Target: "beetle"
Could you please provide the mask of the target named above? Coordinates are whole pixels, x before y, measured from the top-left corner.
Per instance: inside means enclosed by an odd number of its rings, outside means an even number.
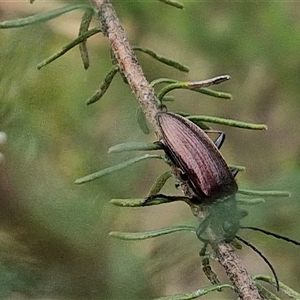
[[[216,243],[223,241],[230,242],[234,239],[236,233],[240,227],[240,219],[244,218],[248,213],[244,210],[238,208],[235,197],[238,187],[234,177],[237,173],[235,169],[231,171],[219,150],[225,138],[225,134],[221,133],[215,143],[211,140],[205,132],[195,124],[187,119],[176,114],[167,112],[159,112],[156,116],[160,131],[161,137],[159,141],[166,154],[175,175],[188,201],[186,201],[192,208],[193,214],[202,220],[197,231],[198,238],[204,242],[211,242],[211,238],[207,234],[207,228],[210,227],[214,231]]]
[[[238,187],[234,177],[237,172],[230,169],[218,149],[221,147],[225,137],[224,133],[221,134],[215,143],[210,139],[204,131],[195,124],[187,119],[173,113],[164,112],[160,112],[155,116],[160,129],[161,137],[160,141],[167,156],[170,160],[172,165],[176,167],[180,170],[179,178],[179,180],[188,184],[192,191],[192,201],[201,204],[209,204],[222,197],[230,195],[234,195],[237,191]]]

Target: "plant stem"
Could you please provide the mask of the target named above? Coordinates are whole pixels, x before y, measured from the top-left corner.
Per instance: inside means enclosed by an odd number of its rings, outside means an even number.
[[[248,273],[247,269],[245,268],[236,251],[230,244],[226,243],[216,245],[214,248],[218,261],[224,269],[228,277],[236,289],[236,293],[239,295],[239,299],[246,300],[260,300],[261,298],[259,294],[257,289]]]
[[[121,71],[127,80],[128,84],[138,100],[148,120],[155,130],[156,134],[159,135],[159,130],[155,118],[156,114],[160,109],[153,89],[146,79],[129,42],[124,33],[124,30],[120,23],[120,22],[112,5],[109,0],[91,0],[95,8],[98,12],[98,15],[102,25],[103,34],[107,37]]]

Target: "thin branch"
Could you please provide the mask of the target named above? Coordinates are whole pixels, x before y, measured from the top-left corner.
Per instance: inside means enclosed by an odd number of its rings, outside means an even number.
[[[228,277],[236,289],[236,293],[239,295],[239,299],[246,300],[260,300],[261,298],[256,287],[252,281],[247,271],[239,257],[236,251],[230,244],[226,243],[222,243],[217,245],[214,249],[219,262],[224,269]]]
[[[101,22],[103,33],[108,39],[121,71],[124,74],[131,89],[137,98],[149,122],[154,128],[157,135],[159,135],[159,130],[155,118],[156,114],[160,109],[153,89],[146,79],[143,72],[131,47],[129,42],[124,34],[124,30],[120,23],[112,4],[107,0],[91,0],[95,8],[98,12],[98,16]]]
[[[160,109],[154,93],[153,89],[146,79],[133,51],[124,33],[124,30],[120,23],[115,11],[109,0],[91,0],[95,8],[98,12],[98,16],[101,21],[103,33],[108,39],[121,71],[127,79],[129,85],[139,102],[148,120],[154,128],[159,139],[159,131],[155,119],[155,115]],[[239,298],[243,300],[259,300],[261,298],[246,269],[243,265],[236,252],[232,246],[226,243],[220,243],[214,247],[219,261],[225,270],[229,278],[234,285]]]

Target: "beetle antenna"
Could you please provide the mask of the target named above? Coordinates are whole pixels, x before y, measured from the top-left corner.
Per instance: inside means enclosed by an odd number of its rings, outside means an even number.
[[[274,237],[278,239],[281,239],[285,241],[293,244],[297,246],[300,246],[300,242],[297,241],[289,238],[289,237],[284,236],[268,231],[263,229],[250,226],[242,226],[239,228],[246,229],[250,229],[252,230],[261,232],[267,235],[273,236]]]
[[[271,270],[273,274],[276,284],[277,291],[279,291],[280,287],[279,286],[279,281],[276,272],[274,268],[267,258],[253,245],[251,244],[247,241],[238,236],[235,236],[236,238],[247,246],[249,247],[261,257],[269,267]]]

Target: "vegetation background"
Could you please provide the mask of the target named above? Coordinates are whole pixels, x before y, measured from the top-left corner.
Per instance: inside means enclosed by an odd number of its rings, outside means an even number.
[[[102,101],[88,107],[84,103],[96,90],[110,66],[108,41],[99,34],[88,41],[91,65],[87,72],[83,69],[78,49],[74,49],[58,60],[38,71],[35,66],[77,36],[82,10],[69,13],[49,22],[23,28],[0,31],[0,96],[0,130],[7,132],[8,142],[4,149],[5,161],[1,163],[0,182],[0,299],[149,299],[163,295],[188,292],[209,285],[201,270],[198,253],[202,245],[192,234],[180,233],[147,241],[127,242],[109,238],[108,233],[113,230],[126,231],[150,230],[177,224],[197,224],[187,205],[177,203],[155,207],[132,209],[114,207],[107,202],[112,198],[136,198],[145,196],[154,180],[167,166],[159,161],[144,162],[90,184],[75,186],[73,180],[123,160],[125,155],[107,155],[108,148],[118,143],[129,141],[154,141],[154,134],[144,136],[136,124],[135,115],[138,105],[131,92],[118,75]],[[169,106],[169,110],[209,115],[267,124],[270,130],[263,132],[217,127],[226,131],[227,138],[222,150],[228,162],[246,166],[246,172],[238,174],[238,182],[241,188],[290,190],[293,197],[282,199],[267,199],[266,203],[249,208],[250,214],[242,223],[260,227],[300,240],[300,204],[299,200],[300,158],[300,100],[300,3],[293,1],[240,1],[183,1],[185,10],[177,10],[157,1],[113,1],[131,44],[147,47],[190,66],[190,73],[185,74],[163,65],[138,52],[138,57],[149,81],[162,76],[182,80],[200,80],[222,74],[229,74],[232,80],[215,88],[233,94],[233,101],[216,99],[186,91],[173,93],[177,100]],[[252,242],[270,259],[282,281],[299,291],[300,265],[299,248],[260,234],[241,231],[240,235]],[[26,1],[0,1],[0,19],[6,20],[48,11],[67,4],[83,3],[88,1],[36,1],[32,6]],[[267,267],[256,254],[245,248],[239,252],[251,274],[270,273]],[[205,299],[232,299],[231,291],[207,296]],[[172,181],[164,193],[177,194]],[[212,265],[222,279],[226,278],[216,262]]]

